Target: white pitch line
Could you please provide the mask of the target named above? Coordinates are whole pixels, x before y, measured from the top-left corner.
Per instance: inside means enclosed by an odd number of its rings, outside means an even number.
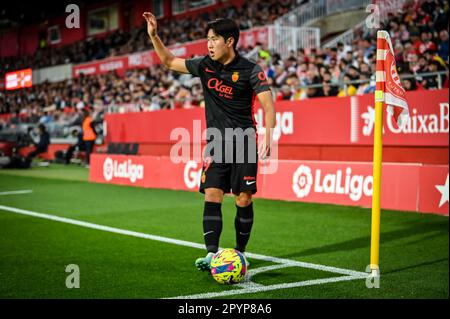
[[[167,243],[200,249],[204,250],[204,244],[197,243],[165,237],[127,230],[91,223],[68,218],[47,214],[6,206],[0,205],[0,210],[3,210],[19,214],[40,218],[56,221],[88,228],[124,235]],[[301,262],[293,260],[274,257],[251,253],[246,253],[247,256],[255,259],[272,262],[280,264],[288,264],[294,266],[319,270],[362,278],[367,278],[367,273],[351,270],[309,263]]]
[[[58,216],[47,214],[39,213],[31,211],[0,205],[0,210],[3,210],[19,214],[40,218],[56,221],[79,226],[98,230],[141,238],[153,240],[157,241],[200,249],[204,249],[204,245],[196,243],[164,237],[153,235],[132,231],[91,223]]]
[[[323,265],[310,263],[287,259],[262,255],[258,254],[250,253],[246,253],[246,256],[256,259],[262,260],[275,263],[285,264],[289,264],[295,266],[306,268],[314,269],[322,271],[336,273],[344,275],[353,276],[357,276],[366,278],[368,274],[366,273],[352,270]]]
[[[257,287],[262,287],[265,285],[260,284],[250,281],[245,281],[234,285],[234,287],[239,288],[246,289],[244,288]]]
[[[0,195],[8,195],[25,194],[31,193],[34,191],[30,190],[19,190],[17,191],[12,191],[0,192]]]
[[[276,284],[272,285],[264,286],[257,285],[242,289],[229,290],[221,292],[206,293],[191,295],[172,297],[163,299],[206,299],[213,298],[222,297],[241,294],[246,294],[263,292],[267,291],[284,289],[300,287],[330,283],[334,282],[347,281],[361,279],[361,276],[338,276],[340,277],[335,277],[320,279],[310,280],[290,283]]]
[[[288,264],[275,264],[277,265],[272,265],[268,266],[260,267],[254,269],[250,269],[243,282],[233,285],[233,287],[239,288],[260,287],[264,287],[264,285],[253,282],[251,279],[253,276],[259,273],[284,268],[291,267],[294,265]]]
[[[290,267],[296,266],[295,264],[291,263],[287,263],[285,264],[281,264],[266,266],[253,269],[250,269],[248,273],[248,277],[250,278],[259,273],[273,270]]]

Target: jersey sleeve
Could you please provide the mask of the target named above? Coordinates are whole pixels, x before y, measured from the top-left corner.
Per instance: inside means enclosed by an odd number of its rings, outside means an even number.
[[[260,66],[256,64],[253,69],[250,76],[250,83],[254,91],[258,94],[265,91],[270,91],[270,87],[265,73]]]
[[[204,57],[198,57],[194,58],[185,60],[185,63],[186,67],[191,74],[198,77],[199,75],[200,77],[200,64]]]

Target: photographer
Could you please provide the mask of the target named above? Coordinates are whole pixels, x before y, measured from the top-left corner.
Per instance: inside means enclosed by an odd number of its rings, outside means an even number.
[[[77,138],[77,140],[76,144],[69,146],[69,147],[66,152],[65,157],[65,163],[66,165],[69,164],[75,150],[81,151],[85,151],[86,149],[85,144],[83,141],[83,133],[78,130],[75,130],[72,132],[72,136]]]
[[[45,125],[41,123],[38,127],[39,133],[39,142],[36,144],[35,142],[36,149],[28,154],[26,158],[29,162],[30,161],[39,154],[47,152],[49,144],[50,144],[50,136],[46,129]]]

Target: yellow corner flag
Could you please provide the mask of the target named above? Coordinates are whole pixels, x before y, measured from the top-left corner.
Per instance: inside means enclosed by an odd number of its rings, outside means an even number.
[[[382,139],[383,117],[383,104],[387,104],[387,111],[393,116],[398,126],[403,126],[409,115],[408,105],[406,100],[405,91],[402,86],[397,70],[394,52],[389,34],[387,31],[377,31],[377,51],[375,105],[374,155],[373,158],[373,186],[372,209],[371,248],[370,266],[372,274],[379,275],[379,255],[380,233],[381,177],[382,159]]]

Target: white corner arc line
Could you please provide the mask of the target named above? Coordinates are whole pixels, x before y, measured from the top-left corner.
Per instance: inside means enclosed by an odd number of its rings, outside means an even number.
[[[274,290],[293,288],[336,282],[363,279],[359,276],[339,276],[335,277],[328,278],[311,280],[289,283],[277,284],[265,286],[249,286],[248,288],[229,290],[220,292],[206,293],[191,295],[163,298],[164,299],[206,299],[213,298],[222,297],[241,294],[245,294],[256,293]]]
[[[10,191],[0,192],[0,195],[8,195],[25,194],[31,193],[34,191],[30,190],[18,190],[16,191]]]
[[[352,270],[323,265],[304,262],[293,260],[275,257],[268,256],[252,253],[246,253],[247,256],[252,258],[266,261],[276,263],[285,264],[289,264],[293,266],[308,268],[328,272],[337,273],[339,274],[366,278],[368,274],[366,273]]]
[[[254,276],[259,273],[284,268],[296,266],[295,264],[285,263],[287,264],[279,264],[266,266],[260,267],[254,269],[250,269],[248,273],[248,277],[250,278]]]
[[[129,236],[146,239],[183,246],[200,249],[204,250],[204,244],[197,243],[181,240],[165,237],[127,230],[91,223],[49,214],[39,213],[27,210],[1,205],[0,206],[0,210],[45,219],[56,221],[79,226]],[[287,264],[295,266],[314,269],[318,270],[361,278],[367,278],[367,273],[346,269],[322,265],[275,257],[252,253],[245,253],[248,257],[260,260],[281,264]]]

